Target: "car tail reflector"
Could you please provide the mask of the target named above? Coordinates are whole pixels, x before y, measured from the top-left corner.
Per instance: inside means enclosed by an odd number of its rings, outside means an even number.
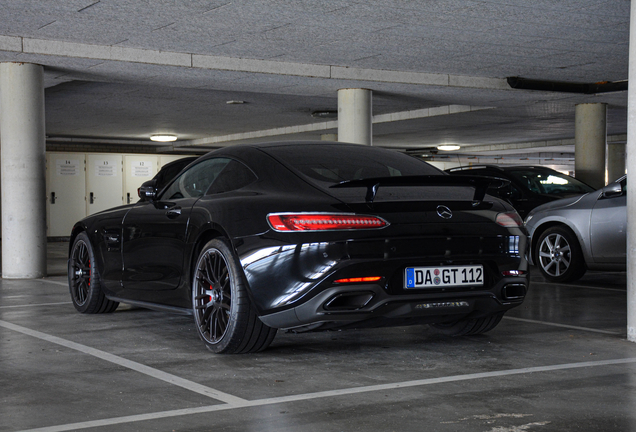
[[[347,278],[335,280],[334,283],[342,284],[345,283],[357,283],[370,282],[374,282],[378,281],[383,277],[379,276],[374,276],[370,277]]]
[[[266,217],[270,225],[274,230],[283,232],[294,231],[310,231],[343,230],[376,229],[385,227],[390,224],[383,219],[375,216],[348,214],[306,213],[294,214],[270,214]]]
[[[519,227],[523,226],[523,222],[517,212],[508,212],[502,213],[497,214],[496,219],[496,223],[504,227]]]
[[[508,271],[503,271],[502,274],[504,276],[521,276],[527,273],[525,272],[527,271],[519,270],[506,270]]]

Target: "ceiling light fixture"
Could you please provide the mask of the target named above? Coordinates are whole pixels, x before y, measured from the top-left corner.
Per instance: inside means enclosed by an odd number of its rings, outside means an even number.
[[[156,142],[172,142],[177,140],[177,136],[176,135],[164,134],[155,134],[157,135],[152,135],[150,136],[150,140]]]
[[[446,151],[450,151],[459,150],[461,146],[457,145],[441,145],[436,147],[439,150]]]

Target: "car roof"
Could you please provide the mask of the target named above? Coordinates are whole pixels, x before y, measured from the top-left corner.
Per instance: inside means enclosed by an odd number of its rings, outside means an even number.
[[[475,165],[458,167],[448,169],[445,171],[449,172],[466,171],[470,170],[489,169],[496,170],[501,172],[512,171],[527,169],[531,170],[552,171],[556,171],[551,168],[543,166],[525,165],[502,166],[498,165],[484,164],[479,165]]]

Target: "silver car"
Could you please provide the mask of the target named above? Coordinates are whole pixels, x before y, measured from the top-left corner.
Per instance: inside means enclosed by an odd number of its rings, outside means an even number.
[[[626,263],[626,175],[599,190],[579,196],[555,201],[537,207],[528,214],[525,224],[530,236],[530,263],[538,266],[545,279],[554,282],[567,282],[579,279],[588,269],[597,270],[625,270]]]

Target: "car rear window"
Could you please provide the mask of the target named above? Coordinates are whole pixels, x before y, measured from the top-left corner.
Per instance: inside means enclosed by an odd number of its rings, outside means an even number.
[[[307,144],[303,146],[289,146],[269,147],[266,151],[311,180],[324,183],[330,185],[344,181],[378,177],[422,175],[443,175],[439,170],[423,161],[399,152],[363,146]]]
[[[346,181],[380,177],[431,175],[447,175],[441,171],[421,160],[397,151],[365,146],[308,144],[302,146],[288,145],[268,147],[264,150],[311,182],[326,190],[332,195],[348,201],[362,201],[366,192],[366,188],[329,189],[332,185]],[[375,200],[379,201],[457,198],[458,188],[438,187],[380,187]],[[462,197],[472,195],[472,191],[461,193]]]

